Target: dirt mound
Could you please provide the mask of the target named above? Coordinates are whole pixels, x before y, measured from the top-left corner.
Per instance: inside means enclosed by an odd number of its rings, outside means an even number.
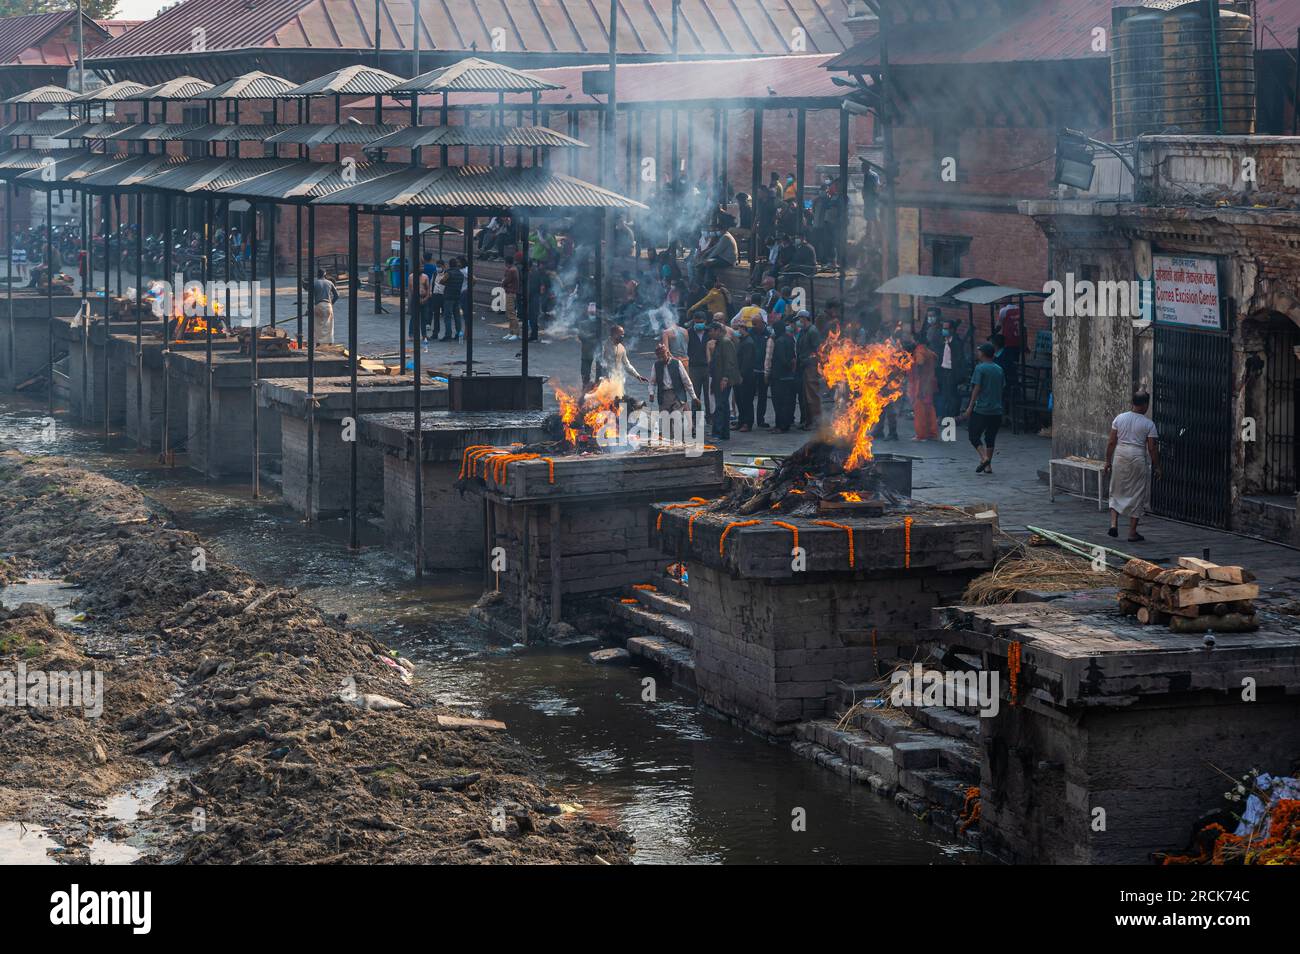
[[[123,648],[112,660],[90,659],[79,635],[60,630],[40,609],[0,614],[0,671],[32,659],[48,669],[101,670],[104,682],[103,715],[92,719],[80,711],[19,707],[0,708],[0,817],[14,817],[25,789],[96,797],[162,766],[183,773],[153,811],[157,862],[623,862],[631,854],[632,838],[618,829],[584,820],[558,805],[560,799],[530,778],[530,757],[496,727],[450,716],[413,677],[413,666],[364,633],[347,630],[289,590],[272,588],[213,558],[196,535],[176,528],[136,490],[56,461],[0,455],[0,550],[85,588],[78,602],[97,638]]]

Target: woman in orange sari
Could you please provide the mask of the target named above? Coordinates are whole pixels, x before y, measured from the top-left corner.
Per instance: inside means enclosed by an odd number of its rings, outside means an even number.
[[[912,404],[915,435],[913,440],[920,441],[935,439],[939,436],[934,400],[936,388],[936,377],[937,355],[922,342],[915,342],[911,350],[913,360],[908,381],[909,397]]]

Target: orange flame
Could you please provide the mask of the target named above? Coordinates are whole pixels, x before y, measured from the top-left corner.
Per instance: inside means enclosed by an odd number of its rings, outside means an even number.
[[[846,471],[856,469],[872,458],[872,432],[887,406],[900,397],[912,362],[907,352],[887,344],[859,345],[832,332],[819,353],[819,370],[831,387],[845,386],[847,401],[832,423],[833,436],[851,443],[851,452],[844,466]]]
[[[209,312],[209,300],[205,293],[196,286],[187,286],[183,292],[181,302],[174,301],[173,311],[176,324],[176,338],[207,335],[209,325],[203,316],[210,314],[217,316],[221,315],[221,306],[219,302],[213,302]],[[218,330],[214,324],[213,331]]]
[[[603,437],[614,438],[618,436],[617,424],[613,415],[619,395],[618,389],[612,381],[606,380],[580,398],[575,398],[558,386],[554,387],[557,400],[560,406],[560,416],[563,426],[565,443],[571,445],[578,444],[580,431],[592,437]]]
[[[862,502],[863,500],[861,493],[850,491],[845,491],[840,493],[841,499],[847,502]]]

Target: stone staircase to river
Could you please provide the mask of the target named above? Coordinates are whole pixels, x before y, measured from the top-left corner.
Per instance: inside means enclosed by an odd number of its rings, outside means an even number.
[[[651,584],[653,589],[630,587],[620,596],[610,598],[607,603],[608,612],[631,634],[624,644],[630,656],[639,657],[657,666],[670,676],[673,684],[692,691],[695,687],[695,664],[692,656],[693,630],[689,617],[690,610],[688,582],[676,579],[666,572]]]
[[[979,836],[977,825],[965,825],[971,808],[967,798],[970,789],[979,785],[981,761],[979,718],[973,705],[898,707],[888,706],[889,681],[885,680],[858,684],[838,683],[827,704],[832,716],[799,724],[791,750],[857,783],[864,784],[939,828],[944,833],[978,848]]]

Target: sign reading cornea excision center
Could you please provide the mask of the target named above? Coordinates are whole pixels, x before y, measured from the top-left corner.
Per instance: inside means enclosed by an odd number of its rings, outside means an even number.
[[[1203,329],[1218,330],[1222,327],[1217,260],[1213,258],[1163,255],[1152,255],[1155,290],[1155,318],[1157,322]]]

